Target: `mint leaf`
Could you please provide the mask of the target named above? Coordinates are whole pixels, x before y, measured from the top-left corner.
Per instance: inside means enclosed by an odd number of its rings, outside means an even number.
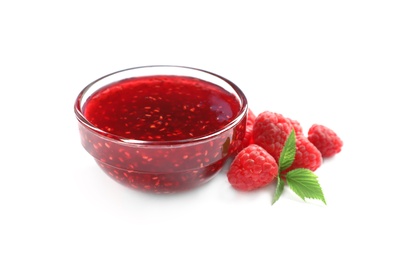
[[[282,151],[280,155],[279,162],[279,173],[285,170],[291,166],[295,158],[296,150],[296,139],[294,129],[292,129],[292,130],[286,141]]]
[[[284,182],[280,177],[278,174],[277,179],[277,185],[274,196],[272,203],[273,204],[279,199],[283,191],[284,187]]]
[[[286,178],[287,183],[292,190],[300,197],[304,200],[307,198],[316,199],[320,200],[326,204],[326,202],[321,188],[317,179],[318,178],[310,169],[298,168],[300,169],[295,169],[287,173]]]

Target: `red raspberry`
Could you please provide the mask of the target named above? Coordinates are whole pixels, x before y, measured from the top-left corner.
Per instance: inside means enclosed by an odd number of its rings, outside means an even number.
[[[303,130],[299,122],[295,120],[288,118],[286,119],[290,122],[294,129],[295,130],[296,136],[303,136]]]
[[[246,128],[245,135],[243,139],[242,146],[241,150],[242,149],[254,143],[253,138],[253,127],[256,117],[254,113],[249,109],[248,111],[248,115],[246,124]]]
[[[271,154],[278,163],[279,158],[284,145],[292,129],[294,128],[296,133],[296,152],[295,159],[291,167],[288,168],[283,174],[292,169],[301,168],[306,168],[315,171],[322,163],[322,156],[318,149],[302,134],[298,134],[297,131],[302,132],[300,124],[296,121],[286,118],[280,114],[266,111],[260,114],[256,119],[253,129],[253,133],[254,143],[264,148],[267,152]]]
[[[276,162],[272,156],[266,151],[261,147],[255,144],[252,144],[245,148],[235,157],[227,174],[228,180],[233,187],[238,190],[244,191],[248,191],[256,189],[265,186],[270,183],[274,180],[278,173],[278,166]]]
[[[340,152],[343,145],[342,141],[337,135],[334,131],[322,125],[315,124],[308,130],[308,140],[316,146],[321,153],[323,157],[330,157]]]
[[[309,169],[313,171],[317,170],[322,164],[322,157],[320,151],[305,137],[296,135],[296,151],[295,158],[292,165],[282,173],[284,174],[291,170],[299,168],[304,168]]]
[[[253,135],[254,143],[264,148],[267,152],[271,154],[273,158],[277,161],[279,161],[280,154],[282,150],[286,140],[292,130],[292,126],[289,120],[280,114],[266,111],[258,115],[255,121],[253,128]]]
[[[255,115],[251,109],[249,109],[248,112],[247,122],[248,124],[253,125],[255,121],[256,117]]]

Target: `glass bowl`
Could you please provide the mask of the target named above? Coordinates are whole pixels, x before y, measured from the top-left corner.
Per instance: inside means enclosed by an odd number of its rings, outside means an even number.
[[[170,193],[192,189],[208,181],[220,170],[227,159],[238,151],[244,137],[248,107],[245,95],[234,83],[216,74],[204,70],[180,66],[160,65],[130,68],[112,73],[95,80],[81,91],[75,101],[74,109],[78,123],[81,142],[86,151],[92,156],[103,171],[116,181],[131,188],[154,193]],[[152,122],[146,123],[147,118],[151,118]],[[163,134],[169,126],[168,134]],[[159,110],[168,110],[164,114]],[[191,115],[199,110],[195,117]],[[211,130],[201,132],[203,128]],[[128,114],[133,116],[128,119]]]

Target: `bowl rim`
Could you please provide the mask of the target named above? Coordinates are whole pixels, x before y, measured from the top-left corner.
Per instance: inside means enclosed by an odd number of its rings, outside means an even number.
[[[123,143],[131,145],[133,144],[138,145],[173,145],[193,143],[200,142],[214,138],[238,125],[247,115],[248,109],[248,104],[247,99],[243,91],[235,84],[229,80],[215,73],[205,70],[187,66],[173,65],[148,65],[142,66],[132,67],[116,71],[105,75],[95,80],[82,89],[75,100],[74,107],[74,111],[78,122],[88,129],[105,138],[110,140],[110,141]],[[241,107],[236,117],[222,128],[206,135],[178,140],[161,141],[159,140],[144,140],[132,139],[110,133],[98,128],[92,124],[86,119],[81,110],[81,102],[84,95],[93,85],[102,80],[113,75],[132,70],[151,68],[173,68],[191,70],[207,74],[220,79],[228,84],[237,94],[241,102]]]

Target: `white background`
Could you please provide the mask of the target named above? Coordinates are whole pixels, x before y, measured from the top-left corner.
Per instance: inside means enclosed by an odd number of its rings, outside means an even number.
[[[1,1],[0,6],[0,150],[0,259],[354,259],[399,259],[399,174],[399,96],[396,91],[400,84],[400,3],[396,1],[178,1],[37,1]],[[306,131],[314,123],[324,124],[337,132],[344,141],[342,152],[322,165],[317,171],[328,205],[309,200],[305,203],[286,188],[280,200],[271,207],[274,186],[250,193],[241,193],[231,189],[224,170],[207,184],[191,192],[165,196],[150,195],[127,189],[105,175],[81,146],[73,109],[74,100],[81,89],[93,80],[108,73],[130,67],[155,64],[185,65],[209,70],[232,80],[246,93],[252,110],[257,113],[267,110],[278,112],[301,122]]]

